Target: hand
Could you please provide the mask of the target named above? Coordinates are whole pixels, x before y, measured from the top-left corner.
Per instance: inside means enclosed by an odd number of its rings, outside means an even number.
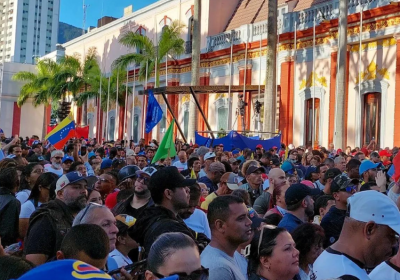
[[[133,280],[133,278],[123,267],[120,271],[120,273],[118,276],[117,274],[113,275],[113,278],[116,280]]]
[[[378,171],[375,180],[380,190],[380,192],[386,192],[386,184],[387,182],[385,173],[382,171]]]
[[[0,238],[0,257],[5,256],[7,255],[4,250],[3,246],[1,244],[1,236]]]

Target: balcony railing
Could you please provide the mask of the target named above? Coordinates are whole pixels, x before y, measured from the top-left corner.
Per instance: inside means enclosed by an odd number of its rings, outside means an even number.
[[[339,17],[339,0],[335,0],[331,1],[327,1],[304,10],[303,11],[291,12],[281,15],[278,19],[279,34],[295,31],[295,23],[297,23],[297,29],[302,30],[307,29],[312,27],[315,19],[317,25],[324,21],[335,19]],[[256,23],[242,26],[234,30],[224,32],[207,38],[207,48],[208,52],[227,48],[231,45],[230,40],[233,36],[233,44],[239,44],[247,42],[253,42],[266,37],[268,27],[266,21]],[[348,14],[360,13],[360,3],[363,10],[368,10],[379,7],[390,5],[391,0],[348,0]]]

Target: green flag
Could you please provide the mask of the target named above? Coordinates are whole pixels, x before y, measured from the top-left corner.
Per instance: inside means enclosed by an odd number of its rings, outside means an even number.
[[[153,159],[151,163],[153,164],[161,159],[165,159],[169,157],[173,157],[177,154],[176,152],[175,145],[173,137],[173,133],[174,121],[173,119],[172,121],[168,128]]]

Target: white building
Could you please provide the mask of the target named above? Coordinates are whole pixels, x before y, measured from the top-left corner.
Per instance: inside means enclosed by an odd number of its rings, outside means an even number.
[[[60,0],[0,0],[0,7],[2,12],[0,16],[0,61],[6,61],[33,64],[36,57],[41,57],[55,50],[57,41],[60,9]]]

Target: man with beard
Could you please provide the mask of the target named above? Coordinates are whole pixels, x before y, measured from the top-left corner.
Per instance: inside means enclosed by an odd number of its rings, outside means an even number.
[[[239,168],[241,161],[236,159],[236,158],[233,157],[228,160],[228,161],[232,169],[232,172],[236,174],[238,174],[239,170]]]
[[[51,159],[50,157],[51,164],[48,164],[44,165],[44,171],[53,173],[60,177],[63,175],[62,161],[64,156],[64,155],[63,151],[59,150],[55,150],[51,152]]]
[[[32,145],[32,149],[33,153],[27,158],[28,162],[39,162],[45,160],[44,156],[42,155],[43,151],[42,143],[40,141],[36,140],[37,141],[34,141]]]
[[[148,185],[152,198],[156,206],[145,209],[133,228],[130,232],[130,236],[145,248],[145,252],[149,252],[151,246],[160,235],[167,232],[181,232],[191,237],[198,245],[201,252],[210,240],[203,234],[195,232],[186,226],[182,219],[178,215],[179,211],[189,207],[189,187],[197,181],[192,179],[186,179],[181,175],[176,167],[164,167],[153,174],[150,179]]]
[[[330,187],[331,193],[335,200],[335,205],[331,207],[327,214],[323,218],[321,221],[321,226],[325,232],[325,239],[324,246],[325,248],[331,245],[337,241],[339,237],[341,231],[345,220],[347,210],[348,198],[354,194],[358,190],[359,180],[357,179],[350,179],[346,176],[342,175],[337,175],[333,180]]]
[[[320,194],[320,190],[315,188],[313,189],[301,183],[297,183],[290,186],[287,190],[285,194],[285,200],[287,207],[287,213],[283,217],[278,226],[287,229],[288,232],[291,233],[300,225],[309,220],[309,217],[313,216],[314,212],[314,202],[312,196]]]
[[[157,171],[157,169],[153,167],[147,167],[144,169],[135,171],[135,175],[132,174],[132,176],[136,176],[137,178],[134,184],[134,194],[124,201],[117,204],[113,209],[114,215],[125,214],[134,217],[140,217],[145,209],[149,207],[155,205],[151,197],[151,194],[148,188],[148,183],[152,175],[154,175]]]
[[[28,161],[24,158],[22,156],[22,149],[20,145],[11,145],[8,150],[8,154],[7,158],[13,158],[18,164],[19,165],[27,165],[28,163]]]
[[[179,211],[179,215],[184,221],[187,226],[196,232],[205,234],[209,238],[211,238],[211,233],[206,214],[201,210],[197,208],[200,200],[201,194],[201,189],[198,183],[196,183],[189,187],[190,191],[189,207]]]
[[[384,166],[380,163],[373,163],[373,162],[369,160],[366,160],[362,162],[359,168],[359,174],[363,182],[362,184],[372,181],[375,181],[377,176],[377,170],[378,168]]]
[[[78,172],[70,172],[60,177],[56,184],[56,199],[50,202],[45,206],[39,208],[32,214],[24,246],[24,252],[26,259],[37,265],[43,264],[56,256],[56,252],[60,249],[63,238],[71,227],[75,215],[86,206],[87,201],[86,194],[86,189],[88,185],[92,185],[98,178],[94,176],[84,177]]]
[[[242,199],[237,196],[224,196],[218,197],[209,205],[207,217],[210,225],[212,237],[210,243],[201,254],[201,265],[209,269],[209,280],[216,280],[220,279],[229,280],[243,280],[247,279],[247,261],[236,251],[240,244],[247,242],[251,239],[252,233],[251,227],[252,223],[250,219],[248,210]]]

